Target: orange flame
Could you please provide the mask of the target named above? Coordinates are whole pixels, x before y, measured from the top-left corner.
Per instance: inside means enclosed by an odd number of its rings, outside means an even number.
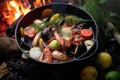
[[[6,5],[7,11],[5,12],[3,12],[4,19],[7,23],[9,26],[11,24],[22,15],[23,15],[30,11],[30,10],[29,6],[25,6],[22,2],[21,0],[8,0],[7,2],[6,0]]]
[[[7,11],[3,12],[2,13],[4,17],[3,20],[6,21],[7,24],[10,25],[17,19],[22,15],[26,14],[27,13],[31,10],[31,5],[28,0],[6,0],[6,3]],[[34,8],[38,7],[42,5],[47,4],[52,2],[52,0],[35,0],[33,3]]]
[[[33,3],[33,4],[35,8],[40,6],[43,5],[47,4],[52,3],[52,0],[35,0]]]

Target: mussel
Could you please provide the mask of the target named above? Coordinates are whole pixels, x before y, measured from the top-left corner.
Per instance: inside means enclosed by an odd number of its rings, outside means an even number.
[[[42,31],[41,36],[45,42],[50,39],[50,38],[54,36],[54,30],[53,32],[52,27],[47,27]]]
[[[29,36],[25,36],[24,38],[24,42],[26,42],[31,48],[32,46],[32,41]]]
[[[25,38],[21,38],[22,44],[24,46],[25,50],[30,50],[32,47],[32,43],[31,39],[27,36],[23,37]]]
[[[48,34],[48,27],[47,27],[42,31],[41,36],[45,42],[49,39]]]
[[[77,45],[71,44],[67,51],[67,54],[72,57],[76,57],[76,58],[83,54],[87,51],[87,49],[84,43],[83,42],[79,42],[79,45],[75,46]]]
[[[89,50],[93,47],[94,43],[94,41],[92,40],[86,40],[85,42],[84,40],[85,47],[86,45],[87,50]]]

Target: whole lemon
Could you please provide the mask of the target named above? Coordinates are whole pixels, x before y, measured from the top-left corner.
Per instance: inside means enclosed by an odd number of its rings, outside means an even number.
[[[100,52],[97,56],[97,62],[100,66],[101,68],[105,69],[111,66],[112,62],[112,58],[110,54],[106,52]]]
[[[81,80],[96,80],[98,75],[98,73],[95,67],[91,66],[87,66],[83,68],[80,74]]]

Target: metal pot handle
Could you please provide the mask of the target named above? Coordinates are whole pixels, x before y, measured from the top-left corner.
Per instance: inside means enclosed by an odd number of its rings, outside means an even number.
[[[78,61],[86,59],[92,56],[92,54],[93,56],[96,51],[97,51],[98,47],[98,40],[96,40],[95,43],[94,48],[96,49],[92,52],[93,53],[87,56],[85,55],[81,57],[73,59],[76,61]],[[90,52],[90,51],[89,50],[89,52]]]

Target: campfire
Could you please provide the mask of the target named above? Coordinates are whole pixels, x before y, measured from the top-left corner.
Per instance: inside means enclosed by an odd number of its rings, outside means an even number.
[[[52,3],[52,0],[2,0],[4,1],[0,1],[0,29],[1,27],[0,32],[1,33],[5,32],[6,28],[15,22],[20,16],[24,15],[30,11],[31,9],[36,8],[43,5],[47,4]]]

